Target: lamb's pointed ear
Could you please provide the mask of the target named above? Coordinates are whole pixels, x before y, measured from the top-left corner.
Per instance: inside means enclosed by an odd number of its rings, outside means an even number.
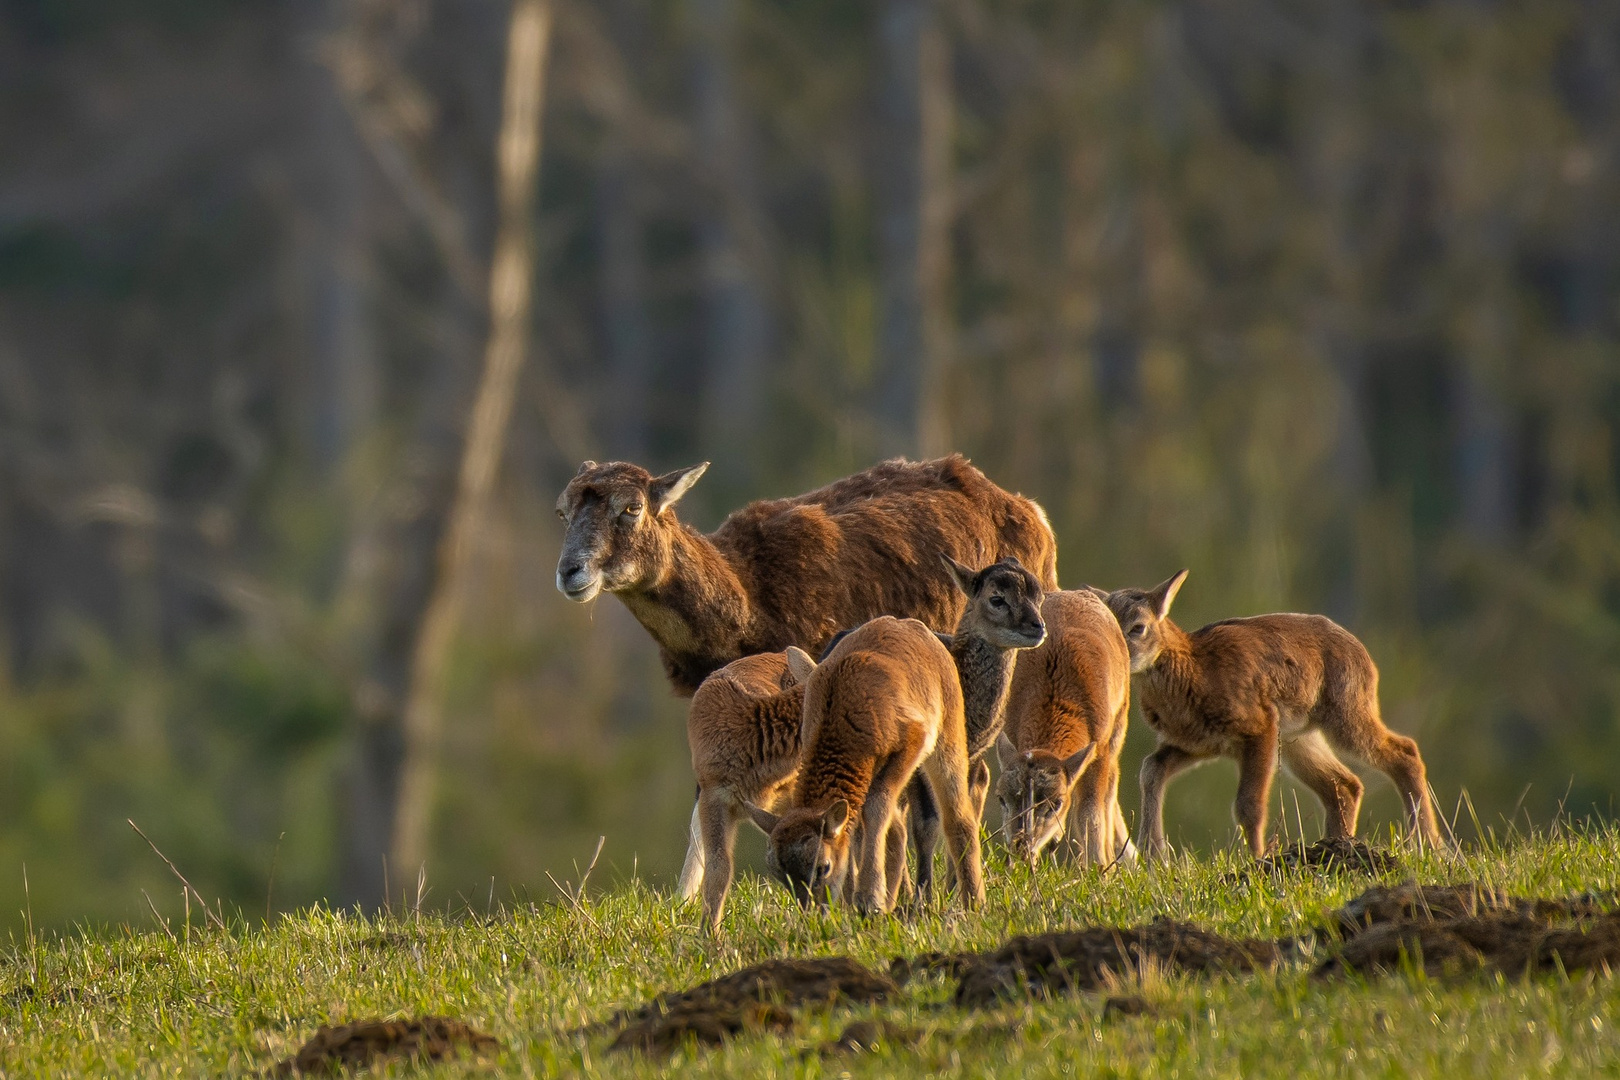
[[[1183,569],[1151,591],[1148,597],[1154,606],[1158,618],[1162,619],[1166,617],[1176,596],[1189,573],[1188,569]]]
[[[847,801],[841,798],[834,802],[822,816],[822,835],[824,839],[835,840],[842,834],[848,822],[850,814],[850,807]]]
[[[796,646],[789,645],[786,650],[786,661],[788,670],[799,684],[807,684],[811,676],[818,666],[817,662],[804,651]]]
[[[1004,731],[998,734],[996,741],[996,747],[998,759],[1003,770],[1011,769],[1017,762],[1019,755],[1015,746]]]
[[[768,811],[749,802],[744,801],[744,808],[755,825],[768,835],[772,833],[780,820],[778,816],[773,814]]]
[[[691,467],[675,470],[653,479],[649,486],[649,495],[654,515],[662,514],[676,503],[704,473],[709,466],[710,462],[703,462]]]
[[[951,572],[953,579],[963,594],[968,596],[972,596],[973,583],[976,576],[976,572],[956,560],[947,553],[941,553],[941,560]]]
[[[1061,762],[1061,768],[1066,785],[1071,786],[1078,780],[1095,755],[1096,745],[1094,741]]]
[[[1081,586],[1081,591],[1089,592],[1093,596],[1105,604],[1107,604],[1110,595],[1108,591],[1099,588],[1088,584]]]
[[[582,475],[598,466],[594,460],[584,460],[575,476]]]

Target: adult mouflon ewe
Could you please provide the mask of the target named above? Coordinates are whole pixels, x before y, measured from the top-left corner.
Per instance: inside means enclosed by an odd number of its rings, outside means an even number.
[[[950,632],[960,618],[966,601],[938,554],[975,567],[1014,556],[1048,589],[1056,588],[1056,541],[1040,505],[996,486],[960,454],[930,461],[891,460],[798,497],[756,502],[737,510],[707,537],[677,520],[672,508],[704,472],[705,464],[655,477],[637,464],[585,462],[556,504],[568,527],[557,571],[557,588],[571,599],[585,603],[604,591],[615,593],[658,642],[668,675],[677,692],[689,697],[708,674],[739,657],[798,646],[814,656],[841,630],[883,615],[916,618],[935,630]]]

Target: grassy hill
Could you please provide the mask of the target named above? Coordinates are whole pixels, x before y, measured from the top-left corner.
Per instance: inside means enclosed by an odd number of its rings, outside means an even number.
[[[794,1031],[742,1036],[717,1051],[688,1047],[668,1056],[608,1051],[613,1034],[570,1034],[618,1010],[773,957],[847,954],[881,971],[895,955],[994,948],[1013,934],[1101,925],[1135,926],[1166,914],[1236,938],[1302,934],[1375,881],[1484,882],[1526,897],[1559,897],[1620,887],[1620,830],[1563,828],[1451,856],[1408,855],[1388,874],[1308,870],[1266,875],[1231,855],[1100,875],[1047,863],[1035,871],[1004,865],[999,847],[989,844],[990,903],[973,915],[943,904],[908,919],[800,912],[775,885],[746,875],[735,891],[723,941],[708,939],[694,910],[636,883],[585,900],[367,918],[316,909],[270,922],[239,916],[224,930],[206,928],[196,906],[191,923],[87,929],[57,938],[17,938],[0,958],[0,1075],[253,1075],[291,1054],[322,1025],[370,1017],[449,1016],[495,1037],[500,1048],[431,1067],[434,1075],[712,1075],[735,1076],[939,1075],[1222,1076],[1583,1076],[1620,1068],[1620,987],[1605,974],[1427,976],[1414,968],[1384,977],[1312,978],[1310,956],[1260,974],[1192,977],[1150,967],[1103,990],[972,1011],[953,1005],[951,980],[916,978],[884,1004],[797,1012]],[[828,1056],[813,1051],[854,1020],[872,1017],[915,1030],[915,1041],[889,1039],[874,1052]],[[1151,1007],[1144,1016],[1104,1013],[1109,993],[1140,995]]]

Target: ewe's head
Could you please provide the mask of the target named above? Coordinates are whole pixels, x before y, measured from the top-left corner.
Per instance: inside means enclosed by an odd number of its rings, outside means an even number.
[[[1003,733],[996,742],[1002,771],[996,787],[1001,808],[1004,839],[1014,856],[1033,863],[1046,848],[1062,838],[1066,819],[1075,786],[1095,755],[1095,744],[1090,744],[1066,759],[1042,750],[1019,752]]]
[[[1163,626],[1176,595],[1189,573],[1184,569],[1151,590],[1122,589],[1109,593],[1091,589],[1107,604],[1119,623],[1129,650],[1131,671],[1137,674],[1153,666],[1163,648]]]
[[[839,799],[824,809],[793,809],[779,817],[752,805],[747,806],[750,816],[769,837],[766,860],[769,872],[785,885],[802,906],[814,904],[825,907],[831,899],[842,895],[849,870],[852,826],[848,801]]]
[[[557,513],[568,525],[556,574],[556,586],[566,597],[584,604],[602,591],[619,592],[656,582],[670,559],[670,532],[678,527],[671,509],[708,467],[708,462],[655,477],[638,465],[620,462],[598,463],[586,461],[558,498]]]
[[[976,572],[944,554],[943,560],[969,602],[956,631],[977,633],[1001,649],[1024,649],[1037,647],[1045,640],[1046,628],[1041,613],[1043,590],[1038,580],[1015,558],[1009,556]]]

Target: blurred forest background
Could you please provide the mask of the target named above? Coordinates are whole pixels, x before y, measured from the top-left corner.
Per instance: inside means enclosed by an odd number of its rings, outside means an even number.
[[[1485,824],[1612,812],[1620,717],[1620,6],[1604,0],[553,0],[536,205],[530,338],[494,489],[480,522],[446,673],[426,875],[429,905],[547,897],[608,836],[596,882],[635,872],[667,885],[678,867],[691,795],[682,703],[665,687],[652,641],[611,597],[582,609],[555,592],[556,494],[582,458],[637,460],[656,471],[713,459],[680,513],[705,529],[748,498],[795,493],[890,456],[956,449],[1051,513],[1064,584],[1149,585],[1188,565],[1182,623],[1281,609],[1326,611],[1361,635],[1382,667],[1386,719],[1419,739],[1448,817],[1466,788]],[[403,750],[403,705],[489,329],[486,283],[497,227],[496,154],[511,4],[501,0],[6,0],[0,27],[0,923],[63,926],[181,910],[178,886],[124,820],[132,817],[205,893],[253,913],[315,902],[378,903]],[[1231,844],[1232,771],[1212,766],[1172,790],[1171,834],[1205,849]],[[1398,816],[1392,789],[1372,782],[1365,828]],[[393,897],[417,891],[414,866],[385,882]],[[1151,741],[1135,726],[1126,776]]]

